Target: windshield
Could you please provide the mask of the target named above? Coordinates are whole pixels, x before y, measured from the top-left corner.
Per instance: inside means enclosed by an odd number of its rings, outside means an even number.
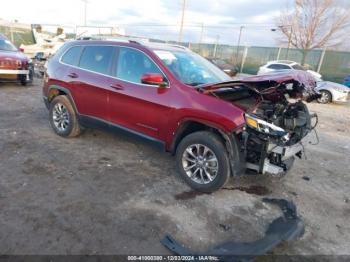
[[[11,51],[17,51],[17,48],[8,40],[0,39],[0,50]]]
[[[159,57],[168,68],[176,77],[179,80],[183,83],[188,85],[195,86],[203,84],[208,84],[227,81],[233,80],[231,78],[217,67],[207,60],[199,55],[192,52],[174,51],[154,50],[155,54]]]

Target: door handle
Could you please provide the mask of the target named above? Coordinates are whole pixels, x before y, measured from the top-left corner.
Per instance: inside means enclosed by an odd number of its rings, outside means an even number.
[[[122,85],[118,84],[111,84],[110,87],[115,89],[118,90],[123,90],[124,88]]]
[[[78,74],[74,73],[70,73],[69,75],[68,73],[68,77],[73,78],[78,78]]]

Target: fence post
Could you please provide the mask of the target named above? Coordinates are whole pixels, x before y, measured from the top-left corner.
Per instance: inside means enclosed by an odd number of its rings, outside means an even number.
[[[240,73],[244,72],[243,71],[243,69],[245,62],[248,52],[248,48],[246,45],[244,48],[244,52],[242,58],[240,70]]]
[[[14,43],[14,39],[12,27],[10,24],[10,34],[11,42]]]
[[[218,34],[216,37],[216,42],[215,43],[213,57],[216,58],[217,48],[220,36]]]
[[[325,47],[322,51],[322,52],[319,62],[318,66],[317,73],[320,73],[321,68],[323,63],[326,51],[326,49]]]
[[[278,50],[277,59],[275,60],[279,60],[281,52],[281,48],[282,49],[280,46]]]

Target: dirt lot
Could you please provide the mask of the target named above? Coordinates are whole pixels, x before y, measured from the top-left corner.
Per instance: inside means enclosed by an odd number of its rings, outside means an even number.
[[[295,202],[306,225],[306,232],[302,239],[275,249],[274,254],[332,255],[337,254],[350,254],[350,168],[350,105],[328,105],[310,104],[311,110],[317,112],[320,118],[319,130],[320,144],[313,146],[308,144],[307,159],[297,161],[293,170],[283,179],[260,176],[251,176],[236,178],[225,189],[210,195],[187,193],[191,190],[180,180],[174,167],[174,158],[143,142],[124,136],[119,136],[96,130],[87,130],[80,138],[64,139],[54,134],[48,123],[48,113],[42,101],[40,83],[28,87],[12,84],[0,84],[0,254],[171,254],[160,244],[160,240],[167,232],[193,249],[201,250],[225,240],[252,241],[262,236],[266,227],[280,212],[277,208],[261,202],[262,195],[290,199]]]

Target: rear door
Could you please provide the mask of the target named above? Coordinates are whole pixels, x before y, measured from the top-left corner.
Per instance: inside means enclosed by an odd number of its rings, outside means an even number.
[[[116,76],[109,95],[109,113],[111,122],[154,138],[161,138],[160,133],[161,128],[167,124],[167,120],[171,109],[171,87],[162,88],[141,83],[141,78],[143,74],[150,73],[155,73],[162,74],[165,78],[164,74],[157,65],[148,55],[141,51],[133,48],[125,47],[119,47],[115,67],[111,75]]]
[[[78,65],[70,68],[67,72],[67,80],[70,84],[74,99],[79,112],[81,115],[99,119],[100,120],[108,120],[107,115],[108,90],[109,86],[112,81],[110,76],[112,60],[115,49],[113,46],[93,46],[87,45],[81,50],[81,54]]]

